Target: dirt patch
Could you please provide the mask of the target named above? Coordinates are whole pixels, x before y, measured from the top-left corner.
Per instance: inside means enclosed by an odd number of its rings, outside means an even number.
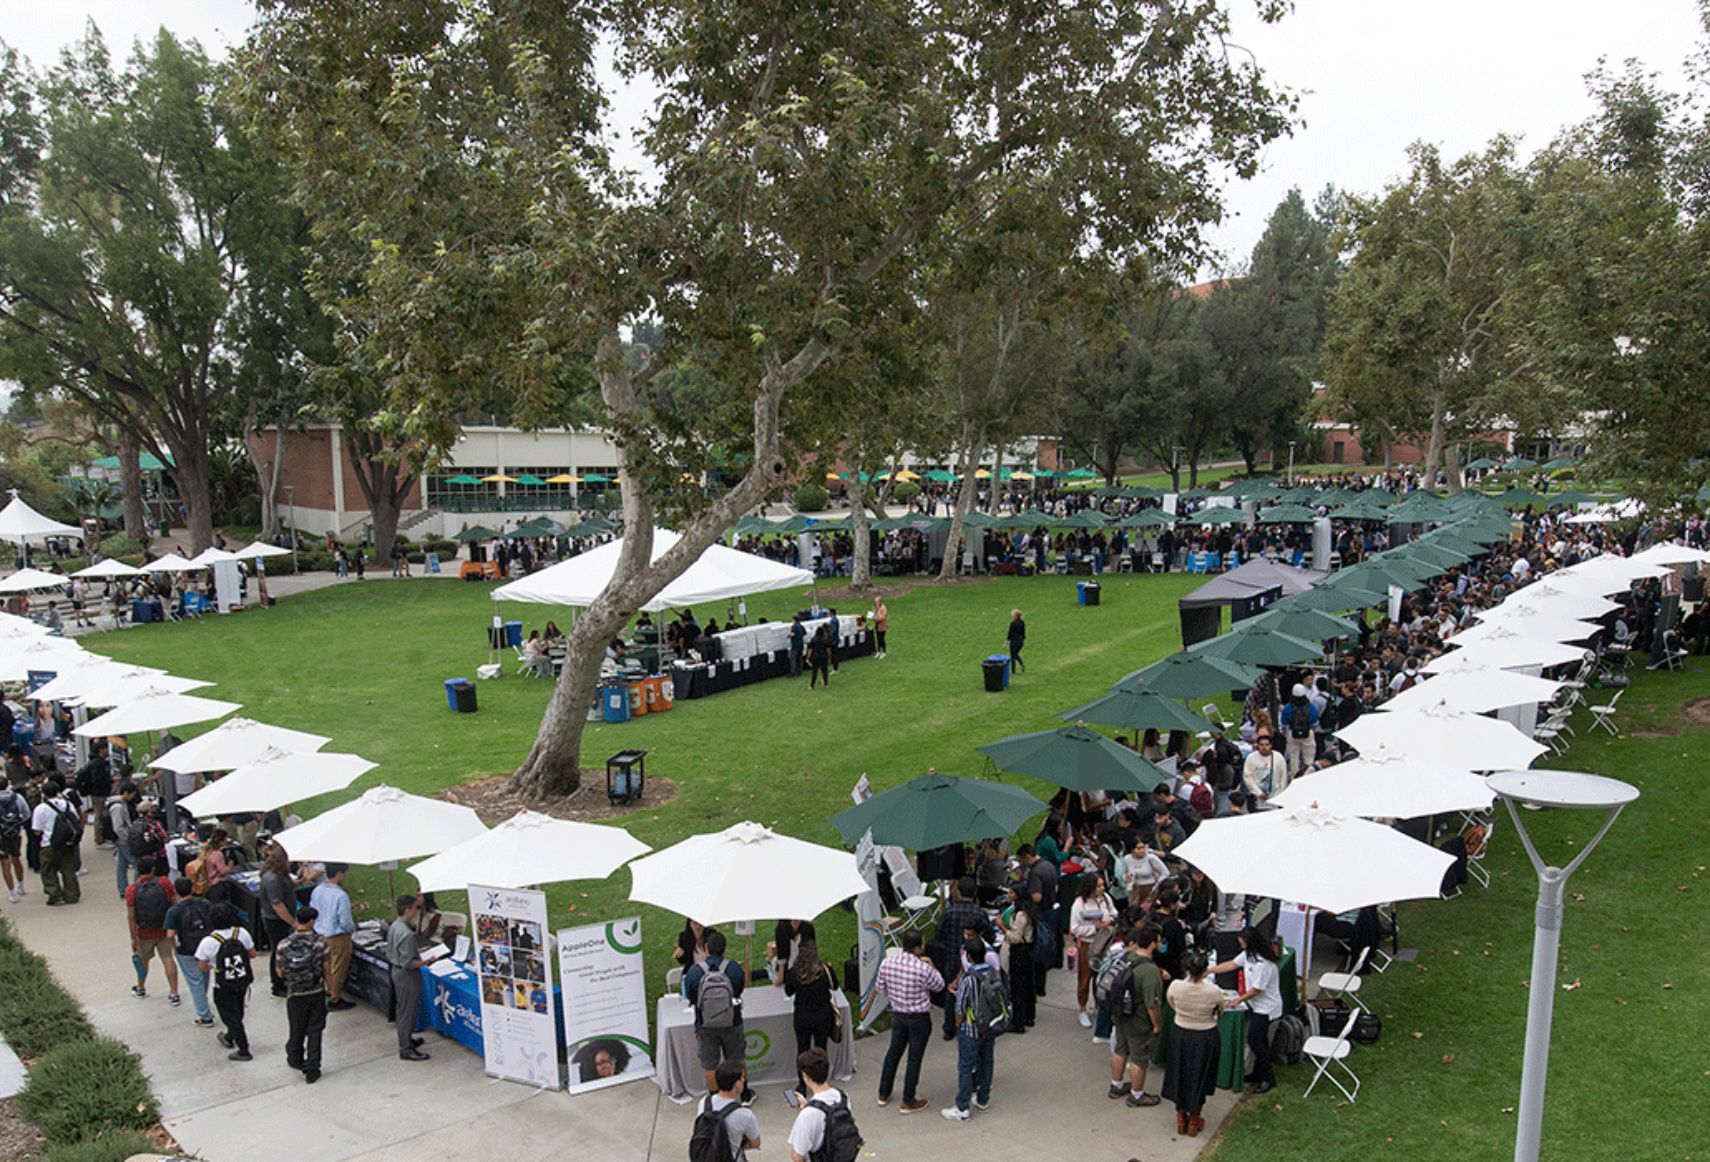
[[[640,810],[661,806],[675,797],[676,787],[670,779],[650,776],[646,778],[643,797],[627,805],[615,805],[607,798],[604,768],[582,770],[582,786],[573,795],[546,799],[535,799],[516,793],[509,788],[509,774],[496,775],[444,789],[438,797],[473,808],[487,826],[495,826],[522,810],[531,810],[557,818],[587,822],[623,817]]]
[[[1680,722],[1685,725],[1710,730],[1710,697],[1700,697],[1688,700],[1681,705],[1679,716]],[[1681,732],[1678,726],[1659,726],[1659,727],[1633,730],[1626,732],[1633,737],[1647,739],[1656,739],[1676,736]]]
[[[0,1101],[0,1160],[21,1160],[34,1158],[45,1141],[37,1129],[18,1113],[13,1100]]]

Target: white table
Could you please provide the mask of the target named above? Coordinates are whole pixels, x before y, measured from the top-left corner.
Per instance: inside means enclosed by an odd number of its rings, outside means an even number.
[[[793,1020],[793,1002],[782,989],[763,982],[743,991],[742,1003],[749,1085],[795,1083],[796,1041]],[[705,1091],[705,1080],[695,1042],[693,1009],[676,992],[660,997],[656,1007],[655,1081],[667,1097],[679,1104],[686,1104]],[[828,1044],[832,1078],[845,1081],[854,1074],[853,1024],[846,995],[839,989],[832,994],[834,1002],[842,1016],[846,1035],[841,1042]]]

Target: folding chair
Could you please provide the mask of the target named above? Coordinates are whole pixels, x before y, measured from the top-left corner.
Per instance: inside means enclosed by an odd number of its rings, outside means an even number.
[[[1608,703],[1600,705],[1588,705],[1593,718],[1591,725],[1593,729],[1600,727],[1606,730],[1612,735],[1618,735],[1618,730],[1614,723],[1614,718],[1620,700],[1627,688],[1621,688],[1616,690]]]
[[[1478,820],[1478,826],[1483,828],[1482,833],[1471,831],[1463,831],[1463,835],[1471,834],[1476,837],[1476,842],[1469,842],[1467,846],[1467,869],[1469,877],[1477,881],[1482,887],[1489,889],[1492,881],[1491,873],[1484,866],[1484,860],[1492,838],[1496,821],[1496,813],[1492,812],[1490,818]]]
[[[1369,946],[1362,949],[1347,973],[1331,972],[1322,974],[1318,981],[1318,997],[1338,1001],[1357,1011],[1366,1011],[1358,996],[1362,984],[1361,971],[1366,965],[1370,952]]]
[[[1679,672],[1682,668],[1684,659],[1689,655],[1689,651],[1681,645],[1679,633],[1674,628],[1664,632],[1662,655],[1646,668],[1653,670],[1666,669]]]
[[[910,929],[923,930],[935,922],[942,905],[938,896],[927,891],[901,848],[889,847],[883,855],[891,874],[891,881],[902,916],[886,916],[883,921],[888,933]]]
[[[680,992],[681,982],[684,970],[679,966],[674,966],[666,972],[665,983],[667,992],[672,993]]]
[[[1319,1080],[1328,1078],[1350,1102],[1356,1101],[1361,1081],[1346,1063],[1353,1050],[1349,1038],[1355,1023],[1364,1010],[1356,1007],[1351,1009],[1347,1020],[1339,1035],[1332,1037],[1320,1035],[1308,1037],[1303,1044],[1302,1053],[1304,1058],[1315,1063],[1317,1072],[1302,1097],[1309,1096]],[[1351,1091],[1343,1082],[1344,1077],[1353,1084]]]

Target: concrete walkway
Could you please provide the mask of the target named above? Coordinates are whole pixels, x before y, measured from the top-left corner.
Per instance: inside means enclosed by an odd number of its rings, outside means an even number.
[[[399,1062],[393,1028],[367,1007],[329,1015],[323,1080],[311,1090],[284,1063],[285,1011],[264,989],[252,990],[247,1025],[256,1060],[230,1064],[210,1029],[194,1028],[191,1001],[172,1009],[156,964],[144,1000],[135,1000],[123,909],[115,894],[110,853],[86,847],[82,903],[47,909],[37,882],[17,905],[5,905],[24,942],[47,958],[61,981],[88,1010],[97,1028],[139,1051],[161,1104],[163,1123],[185,1149],[210,1162],[327,1162],[488,1156],[502,1142],[504,1155],[574,1142],[578,1156],[617,1162],[682,1158],[696,1107],[671,1103],[648,1080],[578,1097],[488,1079],[479,1058],[449,1039],[427,1034],[428,1063]],[[1033,1031],[999,1040],[992,1109],[963,1124],[949,1124],[937,1114],[954,1094],[954,1047],[934,1038],[927,1053],[922,1086],[929,1110],[907,1118],[872,1101],[886,1036],[857,1043],[858,1075],[848,1084],[859,1125],[875,1157],[929,1157],[939,1153],[1002,1159],[1049,1140],[1050,1152],[1082,1162],[1183,1162],[1194,1157],[1233,1105],[1234,1096],[1221,1090],[1207,1105],[1208,1132],[1198,1139],[1176,1138],[1170,1105],[1137,1111],[1105,1098],[1109,1056],[1074,1019],[1070,979],[1056,972]],[[777,1086],[764,1086],[757,1106],[767,1158],[788,1156],[783,1144],[792,1118]],[[1146,1087],[1155,1093],[1162,1076],[1154,1069]]]

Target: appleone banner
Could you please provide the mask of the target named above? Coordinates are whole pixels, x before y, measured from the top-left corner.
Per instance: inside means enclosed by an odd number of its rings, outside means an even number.
[[[556,935],[562,987],[564,1032],[568,1051],[570,1093],[579,1093],[654,1076],[650,1045],[640,919],[632,917],[610,922],[563,930]]]
[[[486,1072],[492,1076],[557,1090],[562,1084],[557,1055],[557,1020],[550,978],[550,947],[546,944],[547,908],[545,893],[533,890],[498,888],[471,884],[467,892],[477,948],[476,964],[480,982],[481,1016]]]

